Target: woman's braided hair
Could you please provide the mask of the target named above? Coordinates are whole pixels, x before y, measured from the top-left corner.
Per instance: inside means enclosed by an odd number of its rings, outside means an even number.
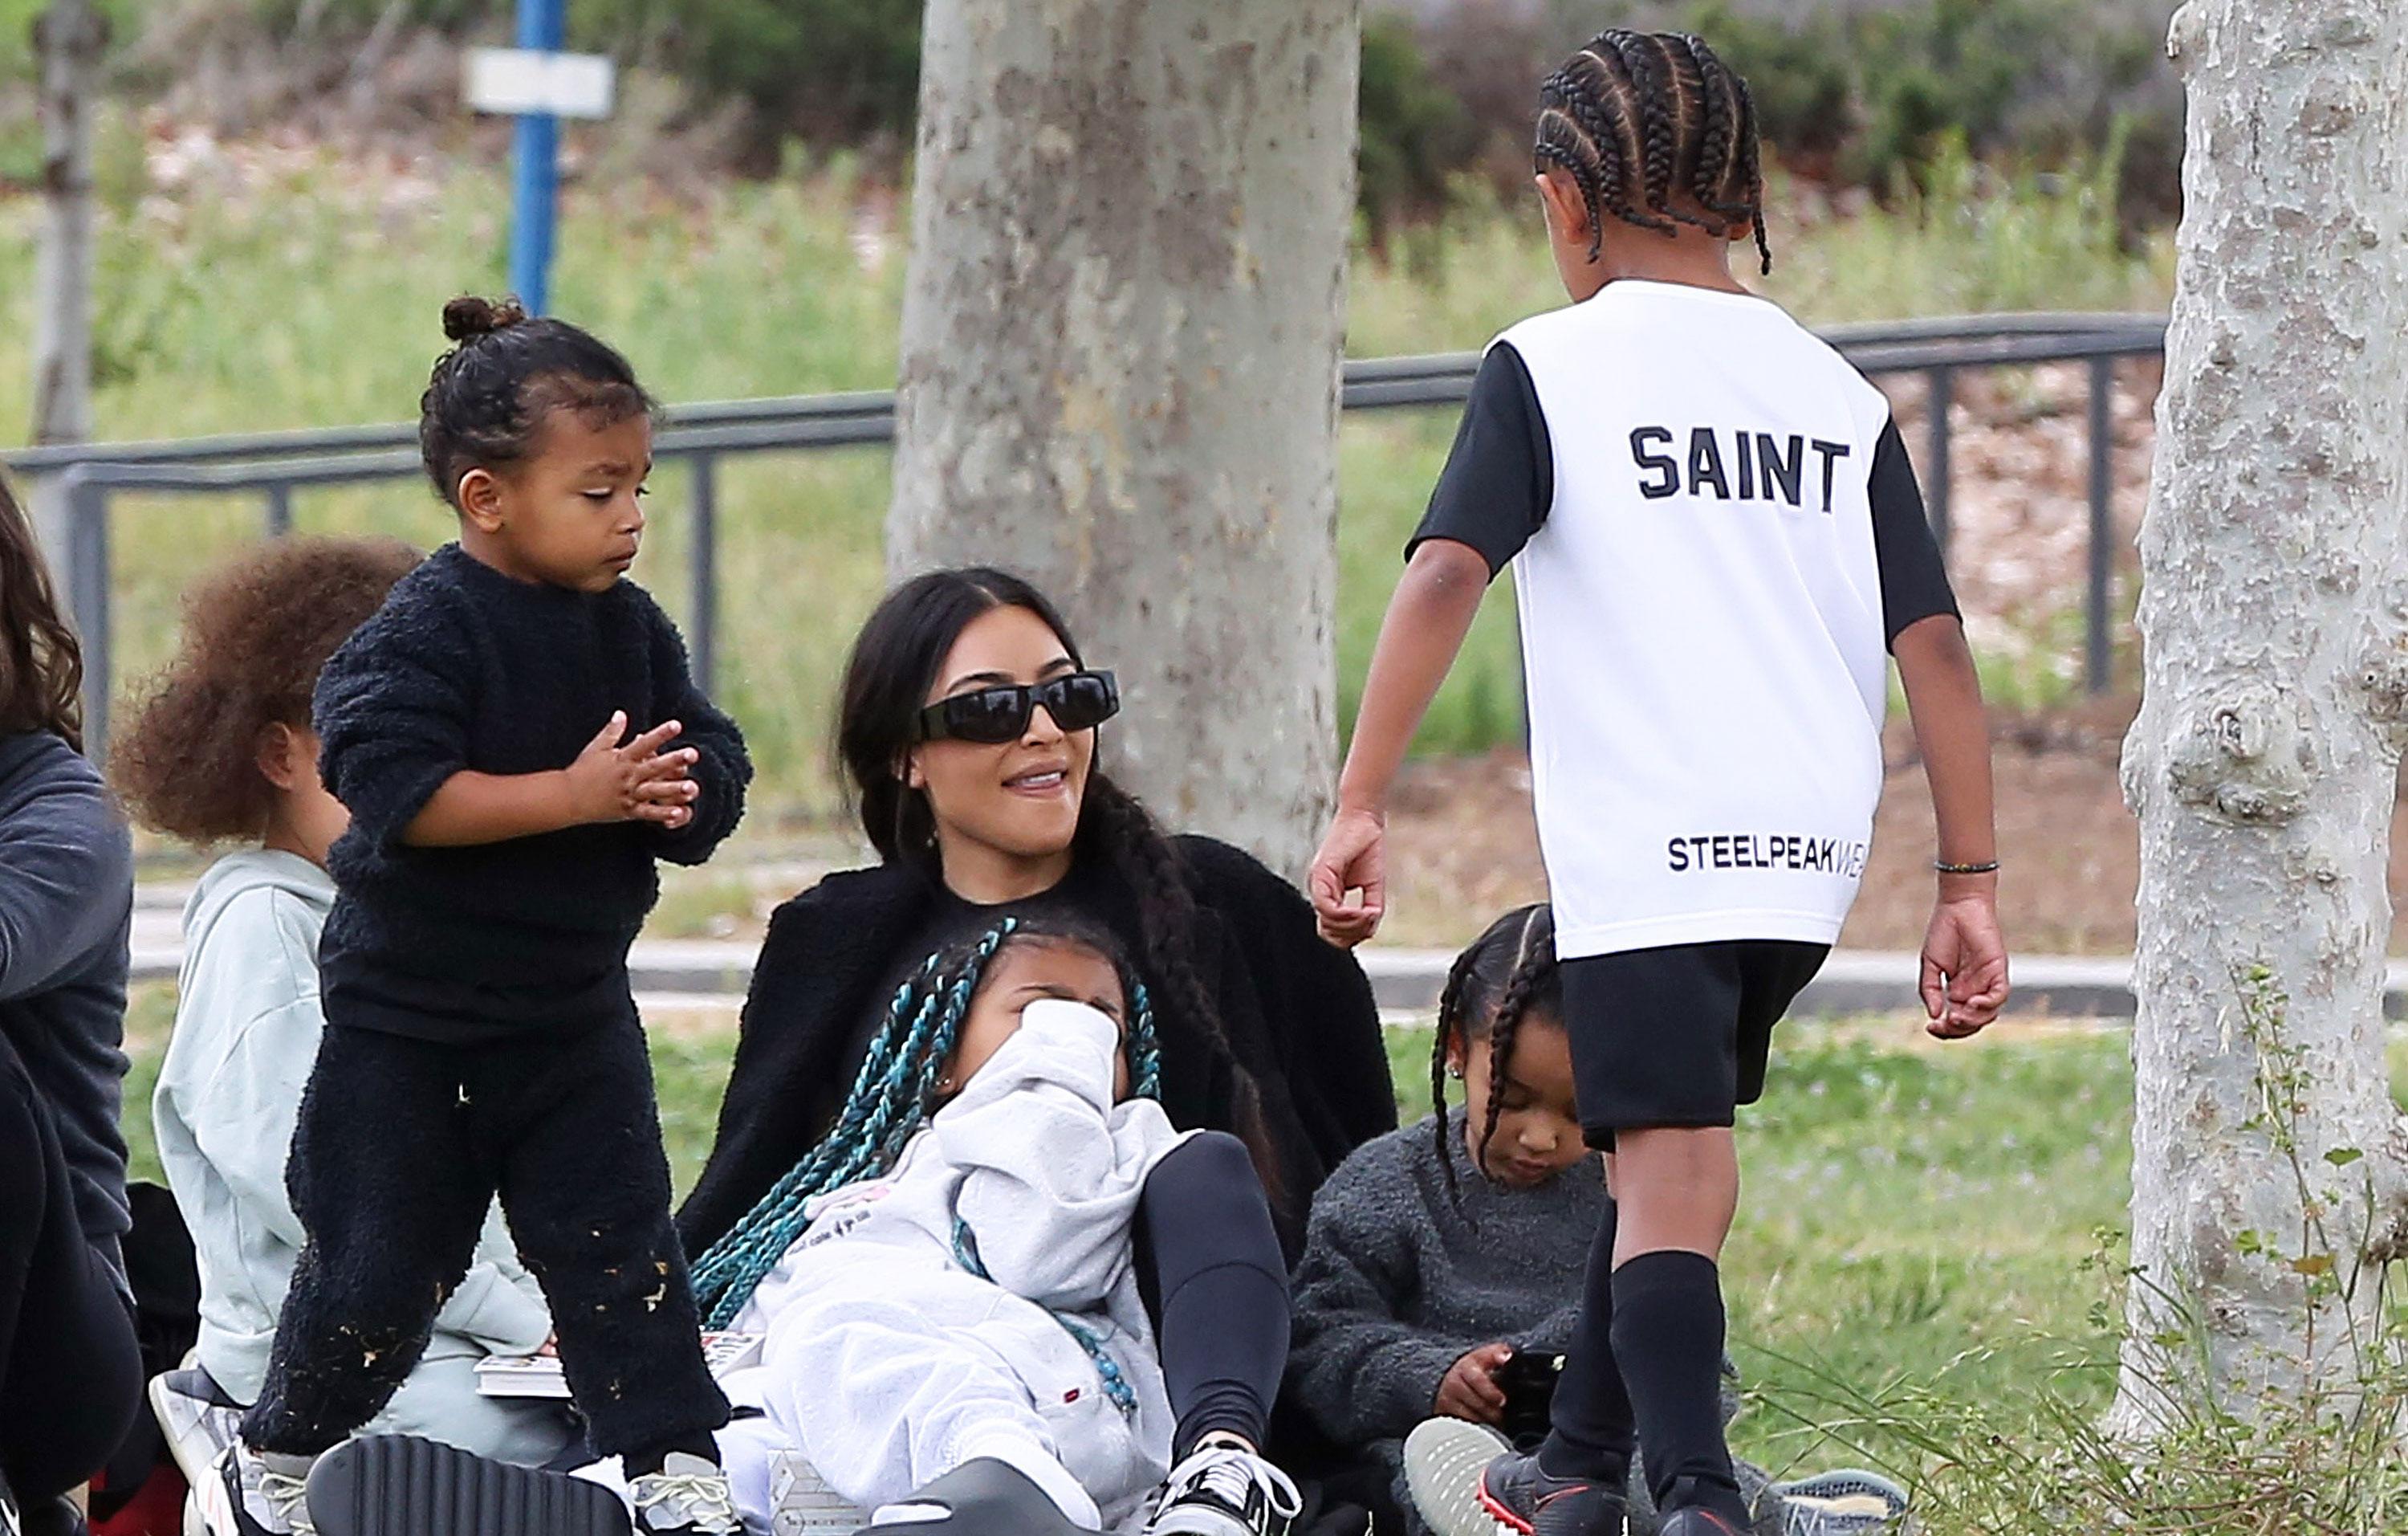
[[[1760,147],[1756,111],[1746,84],[1697,36],[1610,30],[1599,34],[1542,82],[1533,155],[1537,171],[1563,170],[1580,189],[1592,227],[1591,259],[1601,253],[1604,215],[1667,235],[1684,223],[1725,238],[1751,225],[1765,274],[1773,266],[1764,219]]]
[[[805,1206],[819,1195],[890,1171],[907,1143],[939,1107],[940,1075],[957,1042],[960,1029],[996,955],[1016,945],[1054,943],[1086,947],[1111,962],[1129,1003],[1126,1044],[1132,1091],[1140,1097],[1159,1098],[1159,1045],[1151,1002],[1117,941],[1100,926],[1066,914],[1042,913],[1004,921],[975,938],[930,955],[898,987],[843,1105],[827,1134],[738,1221],[693,1262],[692,1287],[707,1328],[726,1328],[808,1225]]]
[[[1513,910],[1496,920],[1453,963],[1441,992],[1430,1069],[1437,1151],[1451,1194],[1460,1197],[1450,1141],[1445,1086],[1451,1058],[1458,1049],[1467,1058],[1484,1033],[1488,1048],[1491,1088],[1484,1124],[1475,1143],[1475,1165],[1486,1175],[1487,1149],[1501,1117],[1502,1084],[1509,1073],[1515,1042],[1524,1021],[1533,1014],[1553,1018],[1561,1015],[1561,989],[1550,906],[1540,902]]]

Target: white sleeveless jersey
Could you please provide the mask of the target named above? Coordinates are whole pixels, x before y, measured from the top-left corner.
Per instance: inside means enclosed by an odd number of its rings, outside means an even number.
[[[1483,378],[1523,372],[1518,406],[1538,422],[1495,431],[1512,397],[1493,384],[1485,427],[1466,420],[1466,438],[1525,439],[1535,486],[1518,550],[1511,550],[1515,478],[1449,470],[1419,538],[1454,537],[1513,562],[1527,693],[1536,811],[1563,958],[1683,943],[1751,939],[1833,942],[1861,881],[1881,781],[1887,642],[1910,622],[1955,610],[1885,397],[1835,352],[1768,300],[1656,282],[1617,281],[1586,302],[1516,323],[1493,347]]]

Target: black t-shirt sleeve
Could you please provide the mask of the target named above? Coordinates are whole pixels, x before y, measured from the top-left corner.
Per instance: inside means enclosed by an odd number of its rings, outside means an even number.
[[[1900,632],[1920,620],[1940,615],[1956,616],[1959,612],[1908,453],[1894,421],[1886,424],[1873,454],[1869,487],[1885,639],[1892,647]]]
[[[1477,372],[1455,442],[1425,516],[1407,545],[1406,558],[1425,540],[1440,537],[1468,544],[1484,556],[1493,576],[1507,565],[1545,521],[1554,498],[1553,449],[1544,419],[1526,365],[1511,343],[1499,342],[1490,348]]]

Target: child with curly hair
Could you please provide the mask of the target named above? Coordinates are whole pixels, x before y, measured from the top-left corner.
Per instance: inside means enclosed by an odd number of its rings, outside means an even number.
[[[325,1027],[317,962],[320,936],[336,893],[325,861],[351,818],[321,781],[309,700],[323,663],[420,560],[418,551],[390,539],[292,538],[254,546],[190,591],[180,650],[147,685],[112,749],[111,774],[120,796],[142,825],[198,847],[231,847],[201,876],[186,906],[177,1017],[152,1104],[161,1162],[195,1243],[201,1284],[200,1335],[192,1365],[154,1381],[150,1395],[165,1422],[190,1429],[230,1419],[259,1398],[276,1327],[306,1237],[287,1190],[287,1162],[305,1084]],[[440,1311],[428,1349],[370,1428],[424,1436],[505,1460],[538,1464],[558,1455],[574,1436],[571,1421],[552,1403],[480,1396],[473,1371],[487,1355],[530,1353],[550,1335],[549,1312],[496,1215],[491,1218],[466,1278]],[[232,1435],[226,1422],[210,1432],[172,1437],[187,1478],[207,1495],[215,1482],[209,1454]]]

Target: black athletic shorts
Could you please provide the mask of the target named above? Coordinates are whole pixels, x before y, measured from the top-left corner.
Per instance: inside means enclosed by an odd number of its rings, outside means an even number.
[[[1610,1150],[1615,1130],[1665,1127],[1729,1127],[1737,1106],[1761,1098],[1772,1027],[1825,961],[1829,946],[1787,940],[1727,940],[1644,949],[1567,960],[1561,966],[1564,1017],[1572,1050],[1578,1107],[1589,1145]]]

